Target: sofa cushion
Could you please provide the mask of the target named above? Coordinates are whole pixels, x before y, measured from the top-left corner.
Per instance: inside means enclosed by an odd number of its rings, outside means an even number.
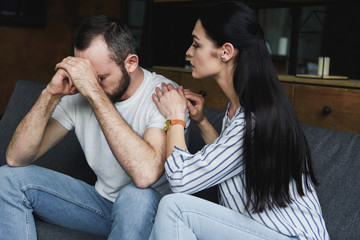
[[[73,177],[87,182],[93,185],[97,177],[95,175],[87,163],[79,143],[73,131],[71,131],[62,141],[36,161],[35,164],[44,167],[69,175]],[[16,83],[14,90],[11,96],[5,112],[0,122],[0,165],[6,164],[5,156],[7,147],[16,128],[19,123],[31,108],[46,85],[47,84],[25,80],[21,80]]]
[[[311,151],[313,162],[314,171],[320,184],[316,189],[322,209],[325,221],[329,234],[332,239],[359,239],[360,235],[360,210],[359,206],[360,194],[360,135],[305,125],[303,125],[303,129],[308,141]]]

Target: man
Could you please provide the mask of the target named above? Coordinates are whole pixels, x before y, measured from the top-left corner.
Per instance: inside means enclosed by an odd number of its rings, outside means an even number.
[[[134,40],[128,28],[115,19],[111,19],[104,16],[97,16],[85,20],[80,26],[74,41],[75,52],[74,57],[68,57],[56,65],[56,72],[51,81],[42,92],[33,107],[18,126],[9,145],[6,156],[8,165],[0,168],[0,181],[3,187],[0,194],[0,238],[13,239],[36,239],[36,231],[32,213],[47,221],[63,226],[103,235],[109,235],[109,239],[147,239],[152,227],[152,223],[161,196],[170,192],[166,179],[163,175],[165,158],[166,133],[163,128],[166,119],[161,116],[151,98],[156,86],[160,86],[161,82],[172,83],[168,79],[145,70],[138,65],[139,61],[135,53]],[[30,164],[65,137],[68,132],[74,129],[90,166],[98,177],[94,187],[65,175]]]

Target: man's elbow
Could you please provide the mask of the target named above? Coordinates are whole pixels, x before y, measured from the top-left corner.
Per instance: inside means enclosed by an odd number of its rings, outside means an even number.
[[[8,166],[12,167],[16,167],[21,166],[17,163],[18,162],[13,160],[13,159],[6,157],[6,162]]]
[[[137,188],[139,188],[144,189],[150,187],[154,182],[155,184],[156,180],[152,180],[147,178],[142,178],[144,179],[138,179],[134,180],[134,183]]]
[[[144,189],[149,187],[155,183],[161,176],[161,174],[150,174],[152,175],[144,176],[144,175],[133,179],[134,181],[135,186],[138,188]]]
[[[8,166],[13,167],[20,167],[28,165],[28,164],[25,163],[21,161],[16,160],[16,159],[8,154],[8,151],[6,154],[6,162]]]
[[[134,181],[135,186],[138,188],[143,189],[147,188],[151,186],[152,185],[147,182],[143,181]]]

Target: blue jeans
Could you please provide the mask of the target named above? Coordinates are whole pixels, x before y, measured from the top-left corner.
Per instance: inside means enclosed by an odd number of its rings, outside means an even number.
[[[153,229],[150,236],[150,240],[169,240],[204,240],[233,239],[261,240],[268,239],[284,240],[295,239],[283,235],[260,224],[248,217],[235,211],[214,203],[186,194],[177,193],[164,196],[160,202]]]
[[[0,168],[0,239],[37,239],[33,214],[47,222],[66,227],[109,237],[108,239],[147,239],[150,233],[161,196],[158,192],[150,188],[144,189],[137,188],[132,184],[123,187],[114,203],[102,197],[91,185],[63,174],[47,169],[32,165],[25,167],[10,167],[6,165]]]

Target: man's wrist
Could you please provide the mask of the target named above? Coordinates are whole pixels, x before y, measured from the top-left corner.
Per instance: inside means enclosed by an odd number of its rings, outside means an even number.
[[[99,87],[92,90],[93,91],[87,91],[90,93],[84,93],[84,95],[83,95],[90,103],[93,106],[100,104],[108,103],[112,103],[112,101],[103,89],[99,86]]]
[[[51,90],[49,86],[47,86],[47,87],[43,89],[42,94],[43,96],[47,96],[46,97],[55,101],[60,101],[60,99],[65,95],[61,94],[54,94]]]

